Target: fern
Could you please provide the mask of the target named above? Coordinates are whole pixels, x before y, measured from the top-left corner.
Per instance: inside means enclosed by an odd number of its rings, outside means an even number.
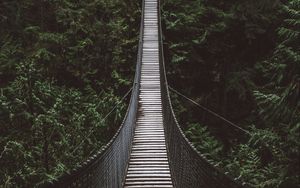
[[[200,125],[196,123],[189,125],[187,131],[186,129],[185,133],[190,140],[195,146],[202,154],[216,162],[220,161],[220,156],[223,148],[220,142],[210,134],[207,128]]]

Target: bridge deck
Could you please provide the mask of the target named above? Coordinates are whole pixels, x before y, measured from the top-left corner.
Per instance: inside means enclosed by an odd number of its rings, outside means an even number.
[[[158,5],[157,0],[145,0],[144,21],[143,51],[142,56],[141,79],[139,102],[139,109],[136,128],[134,135],[132,150],[129,163],[124,187],[132,188],[135,187],[173,187],[170,172],[166,147],[164,130],[163,126],[161,92],[160,83],[159,60],[158,17]]]

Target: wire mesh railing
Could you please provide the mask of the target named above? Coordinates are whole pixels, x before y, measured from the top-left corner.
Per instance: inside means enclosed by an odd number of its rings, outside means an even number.
[[[196,149],[188,140],[185,136],[176,119],[172,106],[169,93],[164,59],[162,36],[161,15],[161,11],[158,11],[160,24],[159,25],[160,30],[159,31],[160,43],[159,47],[160,51],[160,63],[161,85],[162,100],[163,110],[163,118],[164,122],[166,139],[169,161],[172,178],[175,187],[183,188],[185,187],[194,188],[198,187],[211,188],[234,188],[243,187],[243,185],[227,175],[208,161],[207,161],[205,157],[199,153]],[[160,2],[158,7],[160,10]]]
[[[143,1],[142,15],[141,19],[140,34],[136,71],[132,91],[130,102],[124,119],[121,126],[115,135],[108,144],[82,164],[77,167],[67,174],[64,175],[53,182],[50,182],[41,186],[42,187],[61,187],[65,188],[72,187],[108,187],[115,188],[122,187],[124,182],[127,167],[131,151],[131,148],[138,109],[139,85],[140,82],[142,50],[144,24],[143,21],[144,2]]]

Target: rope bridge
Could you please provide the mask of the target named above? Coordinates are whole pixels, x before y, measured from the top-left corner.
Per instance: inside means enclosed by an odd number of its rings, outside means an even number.
[[[144,0],[141,19],[140,34],[136,72],[132,89],[131,97],[125,117],[118,131],[108,144],[82,164],[57,180],[44,186],[47,187],[97,187],[101,188],[138,187],[167,187],[190,188],[198,187],[205,188],[231,188],[244,187],[240,183],[222,172],[197,151],[187,139],[183,133],[176,120],[172,107],[168,87],[164,62],[162,36],[160,5],[158,0]]]

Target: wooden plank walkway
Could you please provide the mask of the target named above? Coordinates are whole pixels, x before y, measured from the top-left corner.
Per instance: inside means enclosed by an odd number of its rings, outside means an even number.
[[[160,85],[159,60],[159,50],[158,27],[158,4],[157,0],[145,0],[143,48],[141,74],[141,81],[139,101],[139,111],[132,149],[126,177],[124,187],[129,188],[163,187],[173,187],[171,177],[166,147],[164,130],[163,126],[162,107]]]

